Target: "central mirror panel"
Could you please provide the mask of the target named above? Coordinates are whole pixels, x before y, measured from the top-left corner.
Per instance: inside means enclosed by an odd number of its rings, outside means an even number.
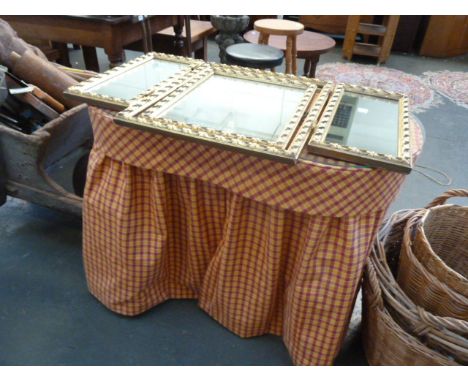
[[[384,98],[371,96],[345,91],[336,112],[330,128],[326,137],[326,142],[335,143],[342,145],[364,149],[394,156],[398,156],[399,128],[399,104],[398,100]]]
[[[180,99],[167,109],[159,112],[154,116],[171,119],[176,121],[231,133],[235,133],[250,137],[271,141],[275,141],[296,112],[298,106],[305,93],[305,89],[296,88],[267,83],[257,82],[218,75],[213,75]]]
[[[113,117],[116,123],[128,127],[198,142],[288,163],[296,163],[307,140],[319,111],[325,101],[312,109],[319,82],[310,78],[289,76],[247,68],[216,64],[201,65],[184,77],[186,80],[169,92],[165,91],[145,93],[133,99],[127,108]]]
[[[143,63],[132,69],[121,73],[120,75],[113,77],[88,89],[88,91],[97,94],[122,99],[127,101],[135,97],[144,91],[158,84],[176,74],[182,70],[188,68],[188,64],[181,63],[163,60],[154,59]]]

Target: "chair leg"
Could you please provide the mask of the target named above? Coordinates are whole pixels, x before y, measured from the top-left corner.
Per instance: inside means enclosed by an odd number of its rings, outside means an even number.
[[[194,46],[195,54],[195,58],[197,59],[201,59],[205,61],[208,61],[208,41],[206,37],[205,37],[202,42],[202,46],[195,48]]]

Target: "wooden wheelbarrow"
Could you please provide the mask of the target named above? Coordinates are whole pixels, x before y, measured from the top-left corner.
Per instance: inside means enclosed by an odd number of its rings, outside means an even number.
[[[25,134],[10,128],[0,123],[0,205],[4,204],[7,195],[66,212],[81,215],[82,203],[81,197],[85,179],[87,159],[92,142],[92,131],[87,106],[82,104],[65,112],[31,134]],[[72,156],[81,158],[76,162],[73,172],[74,192],[68,191],[51,176],[48,170],[67,158]]]

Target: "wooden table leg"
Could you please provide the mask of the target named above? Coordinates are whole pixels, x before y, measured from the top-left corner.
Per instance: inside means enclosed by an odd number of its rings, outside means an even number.
[[[308,76],[308,75],[310,68],[310,58],[305,58],[305,60],[303,70],[303,74],[304,76]]]
[[[68,67],[72,67],[69,57],[68,47],[66,43],[52,42],[51,43],[52,48],[59,50],[60,58],[56,61],[60,64]]]
[[[124,54],[123,47],[119,48],[121,49],[109,49],[105,48],[105,52],[108,57],[110,64],[110,68],[121,65],[124,61]]]
[[[304,66],[304,76],[311,78],[314,78],[316,73],[316,67],[318,63],[319,59],[319,55],[313,55],[315,56],[310,56],[306,58]]]
[[[96,47],[82,46],[83,56],[86,69],[92,71],[99,72],[99,65],[96,52]]]

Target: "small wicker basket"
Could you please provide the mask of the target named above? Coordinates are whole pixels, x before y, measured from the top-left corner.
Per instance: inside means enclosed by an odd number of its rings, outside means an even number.
[[[428,209],[421,219],[421,224],[418,225],[415,238],[413,242],[413,250],[420,261],[436,278],[458,293],[468,298],[468,207],[464,207],[448,205],[443,205]]]
[[[398,282],[407,295],[418,305],[437,315],[446,316],[468,320],[468,281],[466,277],[468,273],[468,207],[452,205],[442,205],[449,197],[458,196],[468,196],[468,190],[452,190],[442,195],[412,217],[405,228],[398,274]]]

